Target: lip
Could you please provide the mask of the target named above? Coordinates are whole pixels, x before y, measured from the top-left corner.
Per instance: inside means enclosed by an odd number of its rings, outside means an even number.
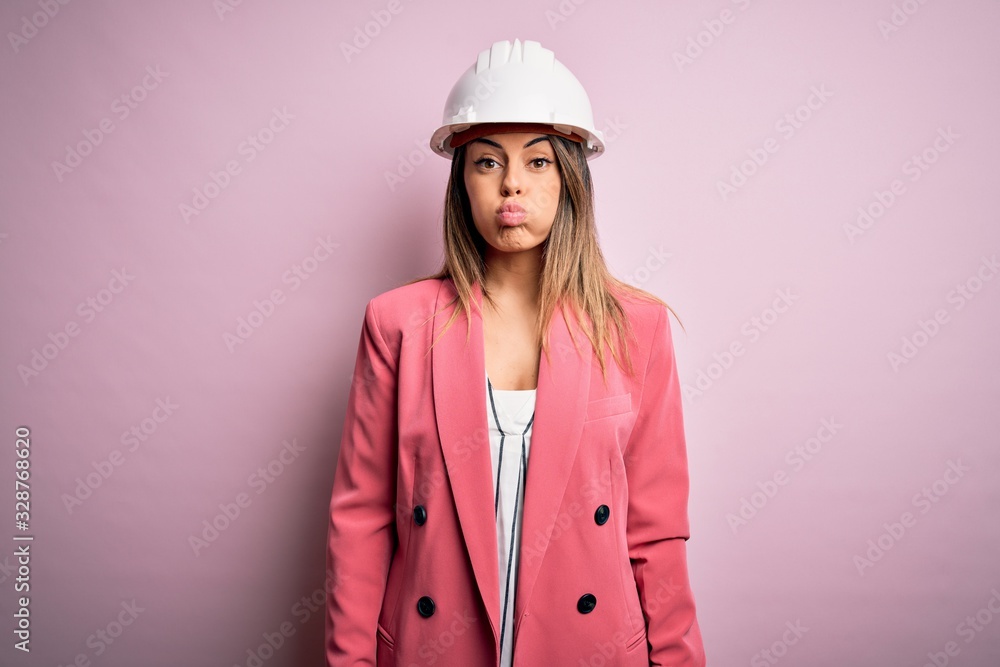
[[[499,214],[498,217],[501,223],[508,226],[515,226],[521,224],[527,215],[524,211],[520,212],[506,211]]]
[[[498,210],[497,218],[503,224],[509,226],[515,226],[522,223],[526,216],[526,210],[520,205],[513,201],[507,201]]]

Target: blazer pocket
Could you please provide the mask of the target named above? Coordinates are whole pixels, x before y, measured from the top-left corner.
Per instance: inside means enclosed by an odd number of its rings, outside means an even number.
[[[647,635],[645,626],[644,626],[628,640],[625,647],[625,652],[631,652],[641,645],[645,645],[645,641]]]
[[[585,421],[592,421],[621,414],[627,413],[631,411],[631,393],[625,393],[594,400],[589,402],[587,408],[587,413]]]
[[[394,647],[394,641],[393,639],[380,623],[377,623],[377,636],[381,641],[385,643],[388,648],[393,649]]]

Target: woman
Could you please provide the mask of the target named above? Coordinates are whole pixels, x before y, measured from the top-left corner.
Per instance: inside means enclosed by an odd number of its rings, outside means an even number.
[[[605,150],[585,92],[570,72],[535,41],[495,42],[459,80],[446,103],[443,126],[432,136],[432,149],[453,160],[444,213],[445,261],[441,271],[380,295],[367,303],[330,505],[328,566],[333,576],[326,606],[327,665],[524,665],[705,665],[705,658],[686,566],[688,479],[680,393],[666,303],[610,276],[598,245],[588,161]]]

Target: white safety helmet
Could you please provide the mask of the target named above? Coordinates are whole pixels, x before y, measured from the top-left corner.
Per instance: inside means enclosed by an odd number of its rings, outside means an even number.
[[[555,59],[553,52],[542,47],[538,41],[496,41],[490,48],[480,52],[477,61],[464,72],[452,89],[444,107],[442,126],[433,133],[429,144],[434,152],[449,159],[454,156],[453,135],[475,126],[490,123],[523,123],[547,125],[563,136],[571,135],[582,144],[588,161],[605,151],[604,135],[595,128],[592,111],[588,95],[579,81],[562,63]]]

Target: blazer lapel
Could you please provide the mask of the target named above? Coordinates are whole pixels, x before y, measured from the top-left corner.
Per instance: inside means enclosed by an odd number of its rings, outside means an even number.
[[[474,283],[470,338],[466,343],[467,322],[462,312],[431,351],[433,397],[440,441],[462,531],[478,585],[497,638],[500,618],[498,555],[489,436],[486,406],[484,331],[481,313],[482,295],[480,284]],[[588,339],[575,322],[566,322],[558,308],[549,323],[550,361],[541,353],[530,453],[527,470],[514,616],[520,617],[534,585],[579,446],[588,400],[593,351]],[[452,280],[444,279],[434,308],[443,308],[456,294]],[[451,314],[450,308],[437,314],[432,335],[436,339]],[[581,354],[575,349],[566,326],[572,326]]]

